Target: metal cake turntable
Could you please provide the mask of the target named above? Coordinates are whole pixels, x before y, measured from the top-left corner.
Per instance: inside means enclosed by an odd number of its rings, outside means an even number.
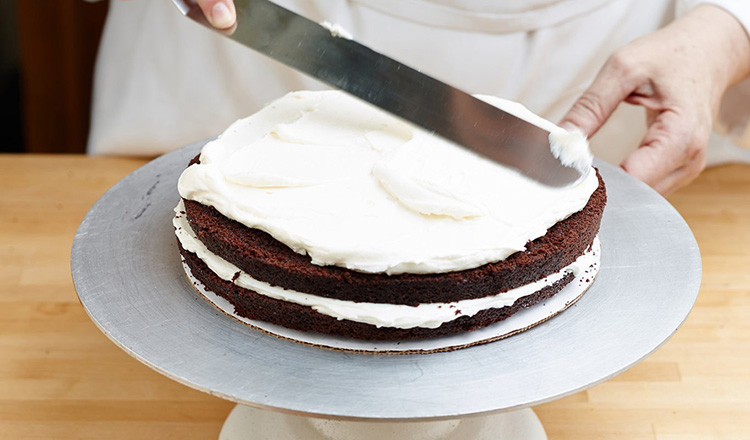
[[[195,292],[185,276],[176,245],[171,220],[177,200],[176,181],[186,165],[203,143],[190,145],[148,163],[116,184],[93,206],[79,227],[72,250],[72,274],[81,303],[100,330],[130,355],[168,377],[186,385],[238,403],[225,425],[220,438],[229,440],[338,439],[545,439],[544,429],[529,407],[575,393],[614,377],[649,355],[667,340],[685,320],[697,296],[701,275],[700,255],[692,233],[678,213],[657,193],[616,167],[597,161],[610,196],[599,233],[603,247],[600,273],[592,287],[578,302],[552,319],[513,337],[454,351],[428,354],[376,355],[327,350],[296,343],[261,333],[228,317]]]

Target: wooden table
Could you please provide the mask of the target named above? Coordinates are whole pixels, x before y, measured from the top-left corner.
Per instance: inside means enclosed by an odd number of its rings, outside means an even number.
[[[128,356],[107,339],[88,318],[79,303],[71,281],[69,257],[75,230],[92,203],[112,184],[142,164],[144,160],[69,156],[0,155],[0,370],[0,439],[217,439],[220,427],[233,404],[174,383]],[[697,439],[750,439],[750,166],[719,167],[705,172],[696,182],[669,198],[694,230],[703,258],[703,285],[695,308],[680,332],[655,354],[617,378],[585,391],[535,408],[551,440],[624,439],[692,440]]]

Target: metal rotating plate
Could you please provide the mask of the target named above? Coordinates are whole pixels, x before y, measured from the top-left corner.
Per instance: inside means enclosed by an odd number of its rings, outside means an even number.
[[[223,314],[194,291],[183,273],[170,218],[179,198],[175,183],[189,160],[200,150],[198,143],[161,157],[136,170],[110,189],[90,210],[78,230],[72,250],[72,274],[81,302],[97,326],[121,348],[145,364],[180,383],[242,404],[300,414],[336,418],[393,420],[449,418],[521,408],[549,401],[587,388],[617,375],[653,352],[675,332],[687,316],[697,296],[701,275],[700,255],[692,233],[678,213],[657,193],[616,167],[597,162],[608,188],[609,198],[600,233],[603,248],[600,274],[592,287],[582,299],[560,315],[528,331],[500,341],[451,352],[422,355],[379,356],[338,352],[288,342],[256,331]]]

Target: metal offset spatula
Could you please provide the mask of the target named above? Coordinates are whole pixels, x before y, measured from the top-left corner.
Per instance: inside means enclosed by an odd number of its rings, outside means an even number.
[[[347,92],[384,110],[499,163],[512,167],[529,177],[549,186],[568,186],[582,177],[576,169],[564,166],[550,151],[549,132],[372,50],[354,41],[338,35],[330,29],[266,0],[235,0],[237,23],[232,29],[217,31],[238,42],[332,86]],[[172,0],[184,15],[213,30],[195,0]]]

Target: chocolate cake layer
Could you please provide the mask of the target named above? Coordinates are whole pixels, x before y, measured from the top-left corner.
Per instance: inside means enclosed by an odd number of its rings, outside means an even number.
[[[519,299],[511,306],[483,310],[473,316],[462,316],[435,329],[417,327],[409,329],[378,327],[369,324],[344,320],[321,314],[308,307],[271,298],[241,287],[220,278],[208,268],[206,264],[194,254],[185,250],[180,244],[179,249],[194,277],[204,284],[207,289],[226,299],[234,305],[236,314],[247,318],[271,323],[295,330],[308,331],[368,340],[394,340],[417,339],[441,336],[474,330],[505,319],[517,312],[552,296],[558,292],[575,277],[572,273],[567,274],[563,279],[532,294]]]
[[[298,254],[265,232],[247,227],[220,214],[216,209],[185,199],[186,217],[200,241],[212,252],[230,262],[256,279],[291,290],[327,297],[350,301],[414,305],[433,302],[450,302],[493,295],[534,282],[571,264],[588,249],[598,232],[606,200],[606,191],[598,170],[599,185],[584,209],[551,227],[545,235],[528,243],[526,251],[515,253],[505,260],[462,271],[434,274],[404,274],[394,275],[361,273],[338,267],[313,265],[309,256]]]

